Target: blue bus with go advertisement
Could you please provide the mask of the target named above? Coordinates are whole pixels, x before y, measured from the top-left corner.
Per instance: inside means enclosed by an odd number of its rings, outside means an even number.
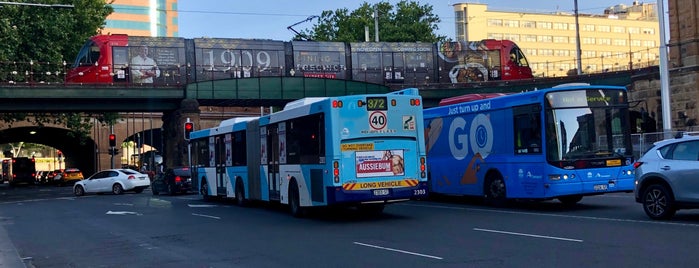
[[[443,100],[440,106],[426,109],[424,114],[430,184],[430,192],[437,194],[474,196],[483,197],[488,204],[499,205],[510,199],[546,200],[554,198],[567,205],[576,204],[585,196],[617,192],[631,192],[633,188],[633,154],[630,131],[629,108],[626,89],[622,87],[581,84],[569,84],[546,89],[509,95],[501,94],[487,96],[472,94]]]
[[[300,99],[287,104],[282,111],[259,117],[230,119],[222,122],[219,126],[190,133],[190,154],[195,188],[204,199],[215,197],[235,199],[241,206],[250,200],[288,204],[293,216],[304,216],[309,207],[330,206],[353,206],[366,212],[381,213],[386,204],[427,196],[427,182],[422,101],[417,89],[407,89],[386,94],[372,94]]]

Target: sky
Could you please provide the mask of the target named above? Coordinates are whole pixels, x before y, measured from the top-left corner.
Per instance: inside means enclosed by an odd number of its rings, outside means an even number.
[[[321,15],[322,11],[328,10],[332,11],[342,8],[347,8],[350,12],[358,8],[364,1],[371,4],[382,2],[378,0],[304,0],[299,1],[277,0],[178,0],[179,30],[179,36],[187,38],[204,37],[259,39],[268,39],[286,41],[291,40],[295,34],[286,28],[296,23],[300,23],[292,28],[298,31],[311,28],[317,21],[303,22],[308,17],[314,15]],[[474,2],[488,4],[488,9],[495,10],[520,11],[525,12],[553,12],[557,11],[574,13],[574,0],[538,0],[534,1],[524,0],[482,0],[478,1],[428,0],[415,0],[422,5],[429,4],[433,6],[433,13],[443,21],[438,24],[439,29],[436,34],[455,38],[454,26],[455,22],[453,3]],[[602,14],[605,8],[619,4],[631,5],[634,0],[578,0],[578,9],[580,13]],[[396,0],[384,0],[394,5],[400,1]],[[638,2],[657,3],[656,0]]]

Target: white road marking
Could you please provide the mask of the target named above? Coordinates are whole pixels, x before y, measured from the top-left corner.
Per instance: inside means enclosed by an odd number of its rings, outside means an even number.
[[[121,206],[134,206],[133,204],[127,203],[114,203],[114,205]]]
[[[197,216],[209,218],[216,219],[221,219],[220,217],[207,215],[202,214],[192,213],[192,215]]]
[[[478,231],[496,233],[513,235],[530,237],[539,238],[550,239],[567,241],[574,242],[583,242],[583,240],[567,238],[549,236],[530,234],[512,232],[493,230],[477,228],[473,228],[474,231]]]
[[[414,206],[418,207],[435,208],[470,211],[491,212],[495,213],[512,214],[526,215],[535,216],[540,216],[557,217],[564,218],[583,219],[587,220],[610,221],[616,222],[639,223],[650,224],[667,225],[674,226],[695,227],[699,227],[699,224],[682,223],[662,221],[644,220],[621,219],[615,218],[596,217],[590,216],[560,215],[562,214],[533,213],[529,212],[509,211],[489,209],[467,208],[459,207],[443,206],[431,205],[409,204],[396,204],[399,205]]]
[[[109,211],[105,214],[110,215],[143,215],[136,212],[126,211]]]
[[[353,242],[354,244],[369,247],[385,250],[408,254],[417,256],[430,258],[442,260],[444,258],[435,256],[423,254],[412,252],[401,250],[390,248],[373,245],[357,242]]]
[[[192,204],[188,204],[189,207],[195,208],[210,207],[217,207],[217,205],[204,205]]]

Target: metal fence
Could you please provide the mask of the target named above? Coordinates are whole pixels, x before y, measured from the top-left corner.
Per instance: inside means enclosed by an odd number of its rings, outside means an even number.
[[[678,131],[660,132],[646,133],[632,134],[633,154],[635,159],[639,159],[645,152],[651,148],[655,142],[667,139],[671,139],[676,137],[676,135],[685,133],[691,135],[699,135],[699,129],[690,128],[686,131]]]

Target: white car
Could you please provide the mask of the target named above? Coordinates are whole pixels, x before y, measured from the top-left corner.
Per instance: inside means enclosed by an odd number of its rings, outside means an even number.
[[[100,171],[86,179],[78,181],[74,186],[74,194],[77,196],[81,196],[87,193],[104,193],[111,192],[117,195],[123,194],[126,191],[132,191],[139,193],[150,186],[150,180],[147,174],[143,174],[137,171],[130,169],[109,169]]]

